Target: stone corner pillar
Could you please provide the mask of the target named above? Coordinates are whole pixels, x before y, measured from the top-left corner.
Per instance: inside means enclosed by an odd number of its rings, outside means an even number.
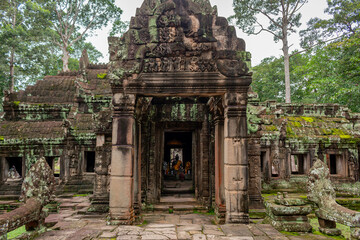
[[[117,93],[113,95],[113,121],[111,166],[110,183],[110,202],[109,223],[113,225],[122,224],[129,224],[133,223],[134,219],[133,192],[133,175],[134,153],[135,116],[134,118],[136,95],[125,95],[121,93]]]
[[[247,140],[247,120],[246,115],[247,99],[247,95],[246,91],[242,93],[226,93],[223,100],[224,108],[224,180],[226,204],[226,223],[249,223],[249,199],[248,190],[249,174],[248,163]]]
[[[215,112],[214,116],[215,134],[215,206],[216,220],[218,224],[224,224],[225,222],[226,209],[225,202],[224,175],[224,121],[223,110],[217,107],[214,112]]]

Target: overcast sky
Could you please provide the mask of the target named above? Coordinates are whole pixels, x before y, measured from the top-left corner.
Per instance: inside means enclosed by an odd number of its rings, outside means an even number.
[[[274,43],[272,35],[268,33],[262,33],[259,35],[247,36],[237,28],[237,36],[244,39],[247,45],[247,51],[252,52],[252,65],[254,66],[260,63],[262,59],[272,56],[278,57],[282,54],[281,47],[282,47],[281,43]],[[326,16],[323,12],[327,5],[325,0],[310,0],[302,9],[302,23],[301,29],[306,28],[306,22],[311,18],[316,17],[325,18]],[[109,61],[107,37],[109,33],[109,29],[103,29],[95,34],[97,35],[89,38],[96,48],[103,53],[104,57],[101,61],[105,63]],[[116,0],[116,4],[124,11],[121,17],[122,21],[129,21],[131,17],[135,15],[136,9],[141,6],[143,0]],[[233,15],[232,0],[210,0],[212,5],[217,5],[219,16],[228,17]],[[297,34],[293,34],[289,40],[290,45],[292,45],[290,51],[292,51],[299,48],[299,38]]]

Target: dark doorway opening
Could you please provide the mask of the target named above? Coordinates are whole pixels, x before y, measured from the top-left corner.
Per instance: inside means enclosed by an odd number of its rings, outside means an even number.
[[[53,171],[55,177],[59,177],[60,175],[60,158],[58,157],[46,157],[46,160],[48,164]]]
[[[192,132],[165,132],[164,160],[162,166],[162,174],[164,182],[162,191],[162,195],[180,194],[190,194],[194,192],[193,185],[193,172],[192,149]]]
[[[85,151],[85,160],[86,168],[85,166],[86,172],[95,172],[95,152],[93,151]]]
[[[7,179],[22,179],[23,171],[22,157],[6,157],[5,175]]]
[[[300,154],[296,154],[298,155],[291,155],[291,173],[295,175],[304,175],[305,173],[305,168],[304,159],[305,159],[304,155]]]
[[[265,172],[265,166],[266,156],[266,152],[262,151],[261,154],[261,173],[264,174]]]
[[[334,154],[330,154],[330,174],[337,174],[337,156]]]

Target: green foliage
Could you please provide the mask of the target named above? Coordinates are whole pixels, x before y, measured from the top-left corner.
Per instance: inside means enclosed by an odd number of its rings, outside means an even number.
[[[324,20],[316,18],[310,20],[308,30],[301,33],[302,37],[302,45],[305,47],[316,46],[310,54],[310,61],[305,65],[298,68],[306,74],[304,75],[307,80],[306,88],[307,94],[312,96],[314,102],[325,103],[338,103],[344,105],[348,105],[350,109],[356,112],[360,112],[360,102],[355,100],[360,98],[360,6],[360,0],[328,0],[328,8],[324,11],[332,16],[328,19]]]
[[[50,17],[51,25],[49,29],[49,37],[48,41],[52,42],[62,53],[63,67],[63,71],[68,71],[68,63],[69,55],[76,44],[84,40],[96,30],[105,27],[110,23],[113,23],[113,33],[114,35],[117,29],[122,29],[123,25],[122,21],[120,19],[120,15],[122,14],[122,10],[115,5],[115,0],[75,0],[53,1],[42,1],[41,2],[42,7],[52,13]]]
[[[59,27],[59,22],[55,22],[56,16],[55,12],[50,6],[62,5],[65,1],[21,0],[11,0],[1,2],[0,7],[0,103],[0,111],[2,111],[3,90],[13,89],[15,90],[22,89],[47,75],[56,75],[63,68],[63,64],[61,60],[61,50],[58,45],[54,44],[55,40],[59,40],[59,42],[67,40],[57,37],[54,28]],[[67,48],[69,55],[69,70],[78,70],[79,66],[78,60],[83,49],[87,49],[90,62],[96,62],[102,55],[92,44],[85,41],[85,35],[81,36],[79,32],[81,25],[74,25],[72,38],[77,37],[77,41]],[[113,7],[111,2],[105,1],[90,1],[85,5],[85,1],[66,1],[79,4],[76,7],[84,7],[84,11],[90,10],[89,13],[78,12],[81,16],[75,18],[85,24],[91,13],[94,14],[95,9],[89,10],[91,4],[94,9],[94,4],[105,5],[98,8],[104,15],[104,8],[109,7]],[[108,22],[102,15],[102,20],[97,19],[90,25],[96,28],[101,27],[101,20],[106,24]],[[117,13],[111,10],[110,13]],[[73,15],[76,11],[72,10]],[[13,71],[9,70],[12,66]]]
[[[286,103],[291,103],[291,88],[294,86],[291,84],[289,50],[290,46],[288,40],[289,35],[296,32],[296,29],[302,24],[300,23],[301,15],[300,10],[309,0],[290,0],[274,1],[252,0],[234,0],[233,4],[235,15],[229,19],[236,19],[236,23],[246,34],[254,34],[256,35],[265,32],[272,34],[275,42],[282,41],[282,45],[284,69],[284,80],[285,99]],[[262,20],[265,19],[268,23]]]
[[[25,225],[12,231],[8,233],[7,234],[7,239],[13,239],[17,237],[26,232]]]
[[[102,74],[97,74],[97,78],[100,79],[105,79],[107,77],[107,73],[100,73]]]
[[[296,27],[300,27],[301,14],[298,12],[303,5],[308,1],[306,0],[294,0],[274,1],[252,0],[234,0],[233,4],[235,15],[230,18],[235,19],[238,26],[247,34],[258,34],[262,32],[267,32],[273,35],[276,42],[283,39],[285,35],[296,32]],[[266,24],[258,17],[262,15],[268,20],[268,24]],[[285,23],[283,17],[285,17],[287,21]],[[284,26],[288,29],[284,32]]]
[[[31,75],[36,75],[39,66],[36,63],[40,62],[46,54],[48,46],[44,45],[41,41],[46,36],[46,31],[44,31],[50,24],[48,20],[49,12],[40,7],[35,1],[17,0],[9,0],[0,5],[0,62],[0,73],[1,83],[0,90],[8,89],[13,90],[16,82],[20,83],[20,79],[26,80]]]
[[[281,102],[285,102],[285,88],[283,78],[284,80],[284,69],[283,58],[270,57],[264,59],[261,63],[253,68],[254,75],[253,76],[253,82],[252,87],[254,91],[258,93],[261,101],[271,100],[275,100]],[[303,102],[308,103],[312,101],[310,97],[305,94],[304,90],[304,86],[306,83],[304,76],[304,70],[298,68],[305,65],[309,59],[307,55],[295,54],[290,60],[290,75],[292,80],[292,84],[291,93],[293,102]]]

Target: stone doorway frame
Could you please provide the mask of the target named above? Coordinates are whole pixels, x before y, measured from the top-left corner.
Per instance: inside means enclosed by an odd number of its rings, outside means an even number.
[[[166,147],[165,146],[165,133],[168,132],[191,132],[192,138],[192,146],[193,144],[192,151],[192,183],[195,189],[195,196],[197,199],[197,192],[196,181],[198,181],[194,173],[194,168],[196,168],[196,165],[200,159],[199,153],[195,150],[199,147],[200,143],[199,135],[198,131],[200,131],[201,126],[200,122],[199,124],[195,124],[194,122],[182,122],[176,123],[175,121],[175,124],[179,126],[177,127],[172,127],[168,128],[167,123],[162,124],[161,128],[163,129],[159,130],[163,132],[162,136],[163,140],[162,142],[163,144],[162,148]],[[162,188],[164,184],[163,174],[160,168],[158,171],[160,171],[159,180],[161,184],[161,185],[161,190]],[[162,156],[160,160],[160,165],[164,160],[164,152],[161,152]],[[161,197],[162,193],[160,189],[160,195]],[[194,147],[194,144],[196,144],[196,147]],[[185,126],[188,125],[187,127]]]
[[[224,119],[223,127],[218,124],[219,130],[215,137],[215,145],[220,147],[215,147],[215,156],[219,157],[216,163],[216,169],[222,169],[224,178],[222,185],[216,180],[215,188],[218,208],[225,209],[225,223],[249,223],[249,217],[248,213],[249,203],[248,187],[249,173],[247,145],[248,138],[246,113],[248,88],[251,83],[251,75],[247,75],[235,77],[228,77],[216,72],[169,72],[165,73],[141,73],[136,78],[130,78],[125,81],[112,82],[113,100],[113,110],[112,115],[113,119],[111,171],[110,182],[110,224],[131,224],[134,220],[134,199],[139,197],[134,195],[134,186],[138,185],[134,181],[134,172],[138,172],[139,165],[135,170],[135,140],[140,136],[135,136],[137,125],[135,119],[135,107],[137,97],[154,97],[175,96],[180,97],[197,96],[221,98],[221,104],[217,104],[216,109],[224,108],[221,112],[216,110],[216,114]],[[140,178],[137,173],[136,179]],[[223,136],[219,135],[223,131]]]

